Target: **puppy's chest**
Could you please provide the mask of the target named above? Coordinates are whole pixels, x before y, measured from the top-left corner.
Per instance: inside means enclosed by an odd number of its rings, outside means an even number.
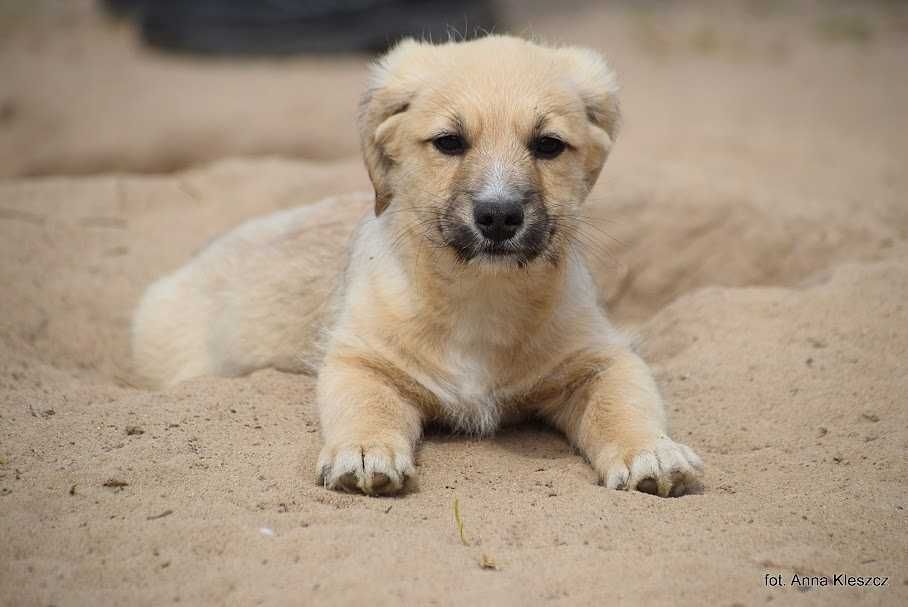
[[[474,327],[469,331],[454,332],[446,343],[443,351],[439,353],[438,360],[439,365],[435,372],[426,374],[421,383],[438,398],[445,421],[457,430],[480,434],[488,434],[498,427],[516,397],[525,392],[527,387],[523,385],[530,373],[520,373],[515,364],[520,358],[517,347],[509,348],[495,341],[503,336],[492,331],[481,332]]]

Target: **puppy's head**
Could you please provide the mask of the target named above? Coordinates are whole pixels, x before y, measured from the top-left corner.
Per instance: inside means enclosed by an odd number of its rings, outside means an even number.
[[[566,240],[558,235],[573,230],[576,212],[596,180],[615,137],[618,124],[617,84],[613,72],[599,55],[586,49],[545,47],[514,37],[490,36],[476,41],[435,45],[410,40],[402,42],[375,66],[369,91],[363,101],[360,127],[364,156],[376,193],[376,216],[394,207],[393,219],[403,238],[425,238],[455,255],[460,262],[482,261],[523,266],[538,258],[557,260]]]

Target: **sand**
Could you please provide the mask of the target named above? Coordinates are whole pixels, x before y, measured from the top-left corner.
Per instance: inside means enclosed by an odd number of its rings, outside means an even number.
[[[519,16],[540,36],[604,48],[623,75],[625,128],[588,206],[590,254],[613,318],[638,332],[669,404],[674,435],[698,451],[708,466],[704,493],[673,500],[607,490],[558,434],[540,426],[512,427],[485,441],[433,433],[418,453],[419,489],[401,498],[380,499],[326,492],[313,481],[319,439],[312,378],[265,371],[237,379],[201,378],[160,393],[130,387],[127,336],[130,312],[147,283],[179,265],[212,237],[250,217],[370,186],[356,154],[355,101],[365,73],[363,57],[220,64],[176,59],[136,48],[123,28],[96,19],[76,2],[73,17],[25,16],[0,51],[0,113],[0,364],[0,603],[5,605],[190,604],[718,604],[906,604],[908,600],[908,465],[908,199],[907,82],[901,75],[908,52],[904,10],[887,4],[855,8],[742,4],[644,11],[620,8]],[[887,576],[883,588],[792,588],[792,574]],[[765,575],[783,575],[784,588],[768,588]],[[466,546],[461,541],[453,513],[458,501]]]

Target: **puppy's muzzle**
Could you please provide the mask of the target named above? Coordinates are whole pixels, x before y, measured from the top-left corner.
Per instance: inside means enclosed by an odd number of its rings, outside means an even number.
[[[487,239],[495,243],[501,243],[514,237],[520,229],[524,222],[524,211],[522,203],[518,200],[512,199],[492,199],[490,200],[476,200],[473,205],[473,221],[479,232]]]

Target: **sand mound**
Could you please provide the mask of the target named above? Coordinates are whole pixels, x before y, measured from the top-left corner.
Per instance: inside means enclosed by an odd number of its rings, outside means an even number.
[[[733,596],[748,603],[764,599],[763,572],[886,574],[896,576],[885,596],[905,595],[904,554],[891,548],[905,540],[903,503],[908,379],[901,368],[908,345],[908,251],[903,243],[876,249],[888,227],[867,219],[867,229],[842,230],[839,250],[886,256],[884,261],[839,265],[803,280],[808,269],[830,264],[827,248],[802,248],[797,258],[807,260],[787,274],[754,274],[790,224],[751,213],[734,280],[782,280],[808,286],[692,289],[711,269],[703,263],[694,274],[678,274],[679,261],[669,255],[640,256],[665,293],[691,291],[640,325],[646,351],[671,404],[676,435],[700,450],[710,467],[704,495],[674,501],[606,491],[558,435],[540,428],[516,428],[486,442],[431,436],[419,454],[420,490],[402,499],[380,500],[325,492],[311,478],[318,447],[312,379],[265,371],[243,379],[199,379],[157,394],[121,384],[129,311],[148,280],[175,266],[212,236],[252,215],[319,198],[345,174],[345,184],[367,186],[358,163],[318,166],[280,161],[236,161],[169,177],[106,177],[15,182],[0,187],[2,274],[4,315],[0,348],[3,424],[0,478],[5,506],[1,579],[29,581],[4,587],[11,603],[119,602],[138,595],[147,603],[299,600],[425,601],[441,596],[512,603],[547,597],[569,601],[666,600],[671,597]],[[638,204],[638,221],[669,233],[658,221],[647,223],[657,204],[689,234],[706,220],[683,202]],[[452,503],[458,498],[470,547],[461,545],[453,522]],[[730,251],[741,230],[705,230]],[[484,556],[497,562],[498,571],[479,568]],[[864,596],[852,591],[824,597],[846,600]],[[718,203],[707,208],[725,218],[731,214]],[[622,582],[603,585],[604,572]],[[824,225],[820,218],[805,218],[806,225]],[[361,583],[365,567],[375,582]]]

